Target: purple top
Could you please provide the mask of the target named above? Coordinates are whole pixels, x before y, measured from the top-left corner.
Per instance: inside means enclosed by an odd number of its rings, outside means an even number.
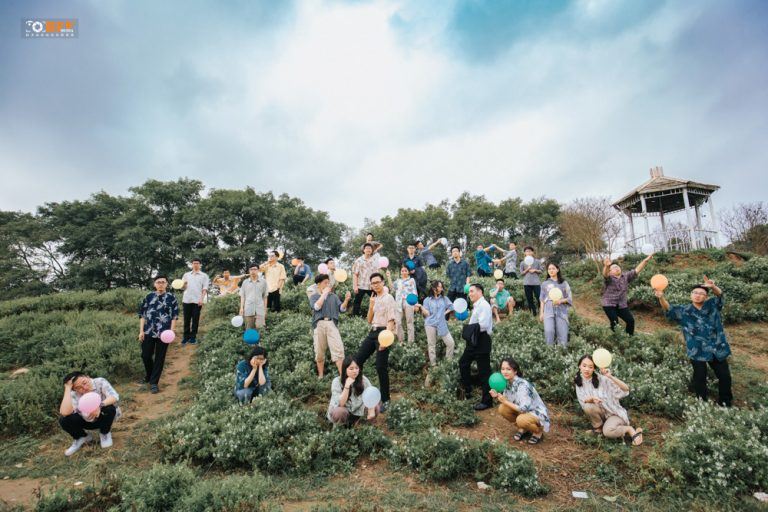
[[[623,273],[618,277],[608,276],[605,280],[605,285],[602,298],[602,306],[614,306],[620,308],[627,308],[627,296],[629,283],[636,278],[637,273],[634,269]]]

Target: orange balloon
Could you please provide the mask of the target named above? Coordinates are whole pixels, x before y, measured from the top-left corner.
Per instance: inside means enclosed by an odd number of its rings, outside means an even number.
[[[292,266],[294,266],[298,265],[298,261],[295,257],[294,259],[292,259],[290,263],[291,263]]]
[[[668,278],[661,274],[657,274],[652,277],[650,281],[651,287],[655,290],[662,291],[668,287],[669,283]]]
[[[379,333],[378,338],[379,343],[381,347],[388,347],[393,344],[394,340],[394,333],[387,329],[385,329]]]

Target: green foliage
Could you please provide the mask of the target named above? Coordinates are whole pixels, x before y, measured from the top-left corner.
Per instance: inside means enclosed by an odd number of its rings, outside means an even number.
[[[663,484],[672,485],[683,495],[704,495],[718,499],[765,489],[768,485],[768,409],[763,407],[753,410],[726,409],[699,401],[686,409],[685,416],[686,423],[675,430],[665,435],[666,442],[662,450],[662,460],[657,462],[657,470]]]
[[[121,510],[140,512],[151,512],[159,510],[173,510],[176,505],[196,483],[197,479],[194,470],[181,463],[173,466],[156,464],[151,469],[134,474],[125,479],[121,486],[120,493],[122,499],[120,507]]]
[[[123,288],[101,293],[96,291],[90,290],[75,292],[58,293],[39,297],[25,298],[0,302],[0,317],[28,312],[43,313],[49,313],[55,311],[75,311],[82,310],[111,311],[125,313],[137,313],[141,301],[148,292],[134,289],[127,289]]]

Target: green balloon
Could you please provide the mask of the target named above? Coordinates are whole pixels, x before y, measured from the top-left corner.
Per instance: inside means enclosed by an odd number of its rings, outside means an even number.
[[[464,288],[464,292],[467,293],[469,293],[470,288],[470,284],[465,284]]]
[[[495,372],[490,376],[489,380],[489,384],[491,388],[500,393],[504,392],[506,388],[507,382],[503,375],[499,372]]]

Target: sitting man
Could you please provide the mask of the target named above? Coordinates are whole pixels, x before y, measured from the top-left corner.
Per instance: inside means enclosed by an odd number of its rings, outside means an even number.
[[[496,323],[500,322],[500,312],[506,312],[510,317],[513,313],[513,311],[516,304],[515,300],[505,288],[505,283],[503,279],[497,279],[495,288],[491,290],[490,295],[493,314],[494,314]]]
[[[114,420],[121,416],[120,408],[116,405],[119,400],[119,395],[105,378],[92,378],[81,372],[76,371],[68,374],[64,379],[64,394],[60,406],[60,411],[61,416],[59,420],[61,427],[73,437],[74,441],[70,447],[65,451],[65,456],[71,456],[85,444],[93,440],[92,434],[84,432],[86,429],[91,430],[100,429],[100,444],[103,449],[112,446],[111,428]],[[101,404],[95,411],[87,415],[78,410],[78,402],[84,394],[94,392],[101,396]]]
[[[234,390],[234,394],[241,404],[250,403],[254,396],[263,396],[271,390],[271,382],[269,378],[267,363],[266,359],[267,353],[265,349],[259,345],[253,348],[248,360],[243,360],[239,361],[236,367],[236,381]]]

